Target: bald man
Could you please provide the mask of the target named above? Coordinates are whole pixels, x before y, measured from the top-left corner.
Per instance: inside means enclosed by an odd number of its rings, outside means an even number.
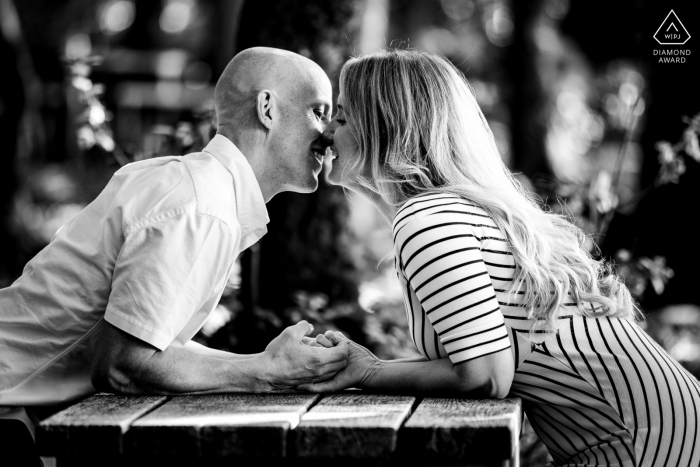
[[[312,326],[304,321],[286,329],[258,355],[239,355],[207,348],[191,341],[220,299],[238,254],[264,236],[268,219],[265,203],[282,191],[313,192],[317,186],[326,145],[320,137],[330,118],[331,84],[322,69],[311,60],[283,50],[255,48],[240,52],[227,67],[216,86],[217,135],[202,152],[180,157],[162,157],[127,165],[118,171],[98,198],[58,232],[49,245],[27,264],[21,277],[10,287],[0,290],[0,415],[27,420],[22,407],[63,404],[99,390],[124,394],[198,394],[232,392],[259,393],[292,389],[301,384],[326,379],[346,366],[346,347],[325,348],[307,345]]]

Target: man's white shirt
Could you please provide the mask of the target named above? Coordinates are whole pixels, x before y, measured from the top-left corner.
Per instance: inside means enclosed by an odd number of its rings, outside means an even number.
[[[90,377],[91,336],[103,320],[161,350],[171,346],[182,346],[194,336],[219,301],[237,256],[266,233],[269,220],[262,193],[250,165],[233,143],[223,136],[217,134],[203,151],[182,157],[162,157],[126,165],[115,174],[101,194],[69,223],[58,231],[49,245],[27,264],[21,277],[9,287],[0,290],[0,406],[26,406],[51,405],[69,401],[94,392]]]

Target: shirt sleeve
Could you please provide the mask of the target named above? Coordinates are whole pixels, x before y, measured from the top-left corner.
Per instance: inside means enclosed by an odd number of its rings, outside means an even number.
[[[235,245],[234,235],[224,222],[212,216],[193,213],[184,213],[153,223],[128,234],[122,247],[113,272],[112,288],[105,316],[109,323],[161,350],[167,348],[178,334],[224,280],[230,265]]]
[[[453,364],[462,363],[509,348],[511,344],[495,292],[480,249],[480,239],[474,226],[470,224],[468,215],[456,222],[448,216],[428,215],[410,220],[395,230],[395,245],[400,271],[406,278],[421,304],[423,312],[429,320]]]

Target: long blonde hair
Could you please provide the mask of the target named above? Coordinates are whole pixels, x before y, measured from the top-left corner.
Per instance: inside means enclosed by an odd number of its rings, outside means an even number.
[[[563,216],[541,209],[534,197],[513,176],[501,159],[492,134],[478,105],[472,90],[462,73],[442,57],[415,50],[387,50],[351,59],[343,67],[340,77],[346,119],[354,130],[359,146],[359,156],[348,172],[356,174],[358,184],[381,196],[389,205],[400,206],[411,198],[424,193],[451,193],[478,204],[487,211],[507,238],[517,266],[510,292],[524,291],[521,302],[540,329],[552,330],[562,305],[573,297],[584,316],[614,316],[635,319],[639,313],[627,288],[604,262],[593,259],[584,246],[587,235]]]

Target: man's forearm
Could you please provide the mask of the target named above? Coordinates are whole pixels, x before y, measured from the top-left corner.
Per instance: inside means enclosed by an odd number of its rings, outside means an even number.
[[[303,344],[302,339],[314,328],[308,323],[303,321],[287,328],[267,346],[263,353],[249,356],[239,356],[193,344],[182,347],[171,346],[162,351],[104,321],[94,336],[92,344],[92,382],[96,389],[125,394],[162,394],[166,395],[249,392],[255,393],[290,390],[299,385],[329,378],[345,368],[347,361],[347,346],[337,346],[330,349]]]
[[[96,389],[127,394],[170,394],[236,392],[264,392],[269,389],[266,384],[265,365],[261,364],[259,355],[239,359],[228,357],[228,353],[216,351],[197,344],[191,344],[184,347],[170,347],[161,352],[153,347],[104,321],[95,337],[93,348],[92,379]],[[227,358],[218,358],[223,354]]]
[[[259,354],[237,354],[220,350],[210,348],[194,341],[188,341],[184,347],[185,349],[202,356],[217,358],[225,360],[238,361],[252,358],[261,355]]]
[[[166,395],[189,394],[201,394],[231,392],[265,392],[269,389],[265,383],[265,378],[255,357],[247,359],[225,359],[201,355],[185,348],[171,347],[163,351],[156,351],[146,358],[136,367],[116,365],[110,373],[110,386],[118,392],[129,394],[162,394]]]

